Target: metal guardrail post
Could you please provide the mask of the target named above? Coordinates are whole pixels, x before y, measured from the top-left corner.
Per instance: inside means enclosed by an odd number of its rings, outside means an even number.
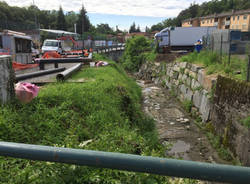
[[[239,184],[249,184],[250,178],[250,168],[246,167],[213,164],[189,161],[170,159],[156,157],[142,156],[127,154],[116,153],[76,149],[62,148],[47,146],[43,146],[27,144],[4,142],[0,142],[0,155],[33,160],[47,161],[80,165],[123,170],[138,172],[142,172],[177,177],[188,178],[212,181],[236,183]]]

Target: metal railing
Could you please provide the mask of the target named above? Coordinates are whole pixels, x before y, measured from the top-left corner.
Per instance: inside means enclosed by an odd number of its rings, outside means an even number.
[[[214,164],[190,161],[163,158],[146,156],[142,156],[127,154],[116,153],[75,149],[36,145],[5,142],[0,142],[0,156],[6,156],[34,160],[55,162],[79,165],[122,170],[138,172],[142,172],[175,177],[198,179],[202,180],[222,182],[227,182],[241,184],[249,184],[250,180],[250,168],[246,167]]]
[[[95,46],[93,49],[94,52],[99,53],[105,53],[113,51],[120,51],[125,49],[125,44],[113,44],[115,45],[105,46]]]

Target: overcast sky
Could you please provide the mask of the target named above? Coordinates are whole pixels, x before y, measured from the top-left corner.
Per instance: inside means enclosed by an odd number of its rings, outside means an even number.
[[[53,9],[58,10],[60,5],[61,5],[64,11],[73,11],[78,12],[83,4],[89,15],[91,19],[95,19],[95,15],[103,15],[107,14],[110,15],[125,16],[131,19],[131,16],[134,17],[136,23],[142,26],[147,24],[145,18],[145,17],[149,17],[150,20],[154,19],[156,21],[155,24],[164,19],[177,16],[180,11],[188,7],[195,0],[83,0],[85,1],[77,0],[34,0],[35,4],[40,8],[38,9],[47,10],[51,10]],[[33,2],[33,0],[5,0],[9,5],[14,6],[19,6],[24,7],[30,6]],[[127,26],[121,22],[118,22],[122,28],[126,28]],[[140,17],[144,17],[144,22],[140,22]],[[196,3],[201,3],[206,0],[200,0]],[[108,23],[113,20],[110,19],[105,22]],[[153,23],[149,22],[149,27]],[[99,22],[95,22],[95,24]]]

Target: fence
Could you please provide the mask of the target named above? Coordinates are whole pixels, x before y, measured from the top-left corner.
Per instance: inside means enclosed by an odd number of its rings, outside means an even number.
[[[243,32],[231,30],[215,30],[217,31],[213,31],[211,35],[209,35],[203,38],[204,42],[204,47],[210,50],[220,52],[218,53],[231,54],[245,54],[246,52],[246,48],[247,44],[250,44],[250,33],[248,32],[243,33]]]
[[[56,147],[25,144],[5,142],[0,142],[0,155],[33,160],[56,162],[79,165],[123,170],[129,171],[150,173],[154,174],[186,178],[198,179],[212,181],[227,182],[241,184],[248,184],[250,180],[250,167],[244,167],[224,165],[205,163],[190,161],[170,159],[156,157],[142,156],[127,154],[106,152],[76,149],[62,148]]]
[[[216,52],[220,54],[220,55],[222,61],[222,55],[224,54],[228,55],[228,64],[232,63],[231,62],[231,55],[234,54],[241,54],[248,55],[249,58],[250,50],[250,32],[244,32],[233,30],[216,30],[211,33],[211,34],[204,37],[203,38],[203,44],[204,48],[213,52]],[[250,82],[250,77],[249,75],[250,69],[250,65],[248,62],[247,65],[247,76],[246,80]]]

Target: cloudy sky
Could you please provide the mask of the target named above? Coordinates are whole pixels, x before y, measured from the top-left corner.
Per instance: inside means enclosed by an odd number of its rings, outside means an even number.
[[[153,24],[155,24],[167,18],[177,16],[180,11],[188,7],[194,0],[82,0],[84,1],[78,0],[34,0],[35,3],[40,9],[47,10],[51,10],[53,9],[58,10],[60,5],[61,5],[64,11],[73,11],[78,12],[81,7],[83,2],[85,8],[87,11],[91,21],[93,24],[104,23],[109,23],[113,27],[118,24],[121,29],[127,29],[134,21],[138,25],[143,28],[147,25],[149,27]],[[33,0],[5,0],[9,5],[13,6],[20,6],[24,7],[32,4]],[[207,0],[199,0],[198,3],[201,3]]]

